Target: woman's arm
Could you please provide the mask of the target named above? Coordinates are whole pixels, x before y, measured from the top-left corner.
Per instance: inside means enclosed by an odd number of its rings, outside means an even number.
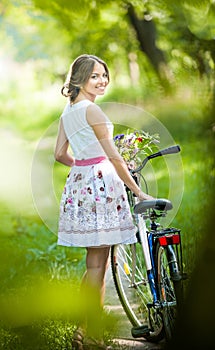
[[[65,165],[70,166],[70,167],[74,165],[75,161],[73,157],[68,153],[68,149],[69,143],[66,135],[64,129],[62,120],[61,118],[60,122],[57,139],[55,149],[54,156],[56,160],[57,161]]]
[[[93,129],[96,136],[103,148],[107,156],[114,166],[118,175],[134,194],[142,200],[149,199],[154,198],[150,196],[141,191],[132,177],[129,171],[125,162],[117,150],[114,143],[106,124],[106,117],[99,107],[95,105],[90,105],[87,110],[87,120],[89,124]]]

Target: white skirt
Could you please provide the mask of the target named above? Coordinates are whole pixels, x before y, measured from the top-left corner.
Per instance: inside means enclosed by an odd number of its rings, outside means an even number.
[[[97,164],[86,166],[73,166],[67,179],[62,196],[60,206],[59,228],[58,237],[58,245],[82,247],[90,247],[109,246],[121,243],[129,244],[136,242],[136,228],[133,221],[128,202],[124,184],[117,174],[112,164],[109,160],[105,160]]]

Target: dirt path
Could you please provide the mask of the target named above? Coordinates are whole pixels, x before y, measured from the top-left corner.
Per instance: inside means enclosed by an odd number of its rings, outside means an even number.
[[[138,350],[152,350],[163,349],[164,345],[162,342],[158,344],[148,342],[144,338],[136,339],[132,338],[131,333],[131,324],[127,318],[123,309],[121,305],[116,291],[114,286],[114,282],[112,277],[111,268],[109,268],[107,272],[106,281],[106,289],[105,306],[108,311],[113,315],[117,316],[117,328],[114,335],[114,343],[120,345],[115,349]]]
[[[116,345],[116,349],[114,346],[114,350],[154,350],[163,349],[165,345],[161,344],[156,344],[145,341],[147,340],[142,339],[136,340],[128,338],[124,338],[126,339],[115,339],[114,342]],[[118,348],[117,346],[118,344]]]

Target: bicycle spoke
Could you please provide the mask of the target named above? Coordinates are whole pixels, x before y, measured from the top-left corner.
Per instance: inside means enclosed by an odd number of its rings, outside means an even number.
[[[160,317],[155,308],[150,308],[150,314],[148,305],[153,305],[153,300],[149,285],[141,246],[137,244],[134,251],[134,245],[120,245],[114,248],[112,252],[113,274],[114,280],[118,294],[125,311],[133,326],[139,326],[147,324],[150,329],[152,327],[156,337],[161,333],[162,327],[161,317]]]
[[[181,284],[181,281],[174,281],[171,276],[171,264],[174,264],[174,270],[177,266],[177,262],[176,258],[171,260],[169,258],[167,248],[161,247],[158,243],[157,252],[158,276],[158,285],[160,296],[162,308],[162,315],[167,339],[171,339],[173,333],[175,329],[175,325],[177,314],[177,309],[176,288],[176,284]],[[174,254],[174,251],[172,247],[171,254]]]

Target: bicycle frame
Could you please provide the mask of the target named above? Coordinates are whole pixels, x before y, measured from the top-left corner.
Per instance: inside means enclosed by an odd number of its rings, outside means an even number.
[[[175,258],[175,254],[173,251],[172,245],[180,244],[180,266],[182,272],[182,263],[181,246],[180,231],[177,229],[171,229],[163,230],[159,232],[154,231],[147,232],[146,224],[144,220],[141,216],[137,218],[138,231],[140,243],[143,251],[147,273],[148,280],[151,292],[153,296],[153,301],[155,305],[159,299],[155,281],[157,279],[155,266],[154,259],[153,249],[154,245],[154,239],[158,239],[160,244],[160,245],[168,247],[168,255],[174,257],[171,259],[172,263],[178,264]],[[172,270],[171,272],[173,276],[175,272],[174,269],[173,264],[171,266]],[[179,259],[179,253],[177,249],[177,256]],[[173,278],[180,278],[178,275]]]
[[[135,220],[137,224],[139,233],[139,237],[142,248],[146,266],[148,279],[152,295],[153,295],[154,303],[157,303],[158,299],[158,295],[155,282],[157,276],[156,275],[153,252],[154,240],[154,232],[147,232],[146,224],[142,216],[135,214]],[[149,160],[159,156],[164,156],[162,155],[176,153],[180,152],[180,148],[177,144],[176,146],[172,146],[149,156],[144,159],[141,166],[131,172],[132,176],[136,173],[140,173],[140,172]],[[171,240],[171,244],[179,244],[181,241],[180,239],[173,242]],[[161,230],[160,234],[164,235],[167,233]],[[180,246],[181,257],[181,261],[182,259],[182,250]],[[156,228],[157,228],[156,223],[154,227],[156,233]],[[177,229],[174,233],[179,231]],[[181,262],[181,268],[182,266],[182,261]],[[170,246],[170,244],[166,245]]]

